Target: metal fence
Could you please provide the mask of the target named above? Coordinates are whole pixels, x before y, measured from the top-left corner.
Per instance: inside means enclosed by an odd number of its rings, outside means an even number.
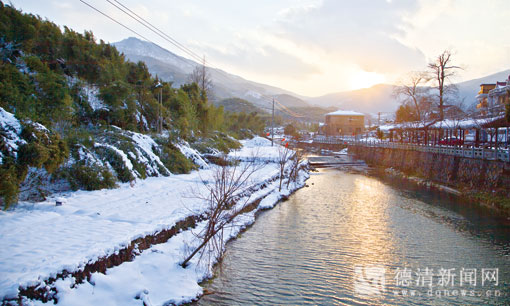
[[[467,147],[444,146],[422,145],[405,143],[385,142],[358,140],[346,141],[351,145],[370,147],[375,147],[397,149],[415,151],[434,153],[464,157],[491,160],[500,160],[506,162],[510,162],[510,153],[508,149],[487,148]]]

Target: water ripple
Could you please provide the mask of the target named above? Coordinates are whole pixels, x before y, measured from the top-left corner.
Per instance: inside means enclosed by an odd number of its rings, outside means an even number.
[[[364,176],[324,169],[319,174],[311,177],[309,183],[311,187],[300,190],[287,201],[260,215],[257,221],[242,237],[229,245],[224,259],[217,270],[217,278],[205,287],[216,293],[204,297],[197,303],[202,305],[449,305],[510,304],[509,290],[510,276],[510,227],[508,222],[465,203],[457,203],[453,198],[429,191],[381,180]],[[427,288],[409,287],[420,292],[422,296],[409,296],[395,295],[395,291],[407,288],[396,284],[394,271],[405,268],[415,271],[426,267],[437,271],[441,268],[478,268],[498,267],[500,284],[498,288],[480,287],[474,289],[500,289],[506,297],[447,297],[427,296]],[[356,275],[355,266],[365,267],[374,265],[386,268],[385,290],[378,295],[367,296],[357,294],[355,286]],[[447,289],[461,289],[456,286]]]

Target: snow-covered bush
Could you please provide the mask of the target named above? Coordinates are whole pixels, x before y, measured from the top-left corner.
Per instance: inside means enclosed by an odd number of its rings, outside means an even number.
[[[0,204],[6,208],[16,201],[18,196],[20,183],[25,180],[30,167],[43,168],[49,173],[53,173],[64,161],[67,157],[69,152],[65,142],[61,140],[59,135],[52,132],[42,125],[28,120],[20,121],[12,114],[0,107]]]

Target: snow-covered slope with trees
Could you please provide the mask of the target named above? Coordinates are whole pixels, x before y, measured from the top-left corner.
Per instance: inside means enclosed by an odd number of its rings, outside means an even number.
[[[208,191],[203,182],[213,182],[214,169],[208,168],[186,174],[154,177],[139,181],[135,184],[123,183],[119,188],[107,190],[67,192],[55,195],[40,203],[21,202],[13,209],[0,214],[0,296],[5,299],[18,297],[19,288],[37,285],[55,287],[59,293],[54,297],[64,305],[80,305],[80,301],[108,301],[114,305],[137,304],[136,296],[142,293],[160,305],[166,302],[188,302],[202,293],[197,283],[206,277],[210,277],[210,266],[196,270],[196,266],[185,269],[177,265],[182,259],[184,246],[195,243],[191,232],[180,234],[163,245],[158,245],[146,251],[132,263],[125,263],[105,274],[96,273],[90,282],[74,285],[75,279],[65,278],[61,281],[44,283],[50,278],[64,271],[71,273],[123,249],[135,240],[170,228],[178,222],[192,215],[201,215],[207,204],[197,195]],[[245,146],[239,152],[239,157],[234,151],[231,155],[233,159],[246,155],[255,156],[260,159],[261,166],[250,179],[244,190],[251,190],[245,195],[253,199],[266,199],[258,205],[265,208],[271,207],[283,196],[304,184],[307,174],[302,172],[300,180],[279,192],[276,180],[279,174],[278,164],[270,161],[278,152],[278,146],[271,147],[269,141],[261,138],[243,142]],[[241,218],[230,234],[226,232],[225,239],[230,239],[247,224],[253,222],[254,211]],[[168,281],[161,285],[161,269],[170,273],[165,275]],[[62,202],[63,206],[55,206],[56,201]],[[133,283],[133,277],[140,279]]]

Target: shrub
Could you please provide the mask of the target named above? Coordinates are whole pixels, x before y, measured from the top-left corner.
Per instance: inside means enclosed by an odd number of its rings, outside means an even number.
[[[196,169],[196,165],[184,156],[180,150],[168,141],[162,148],[162,153],[160,157],[161,161],[169,171],[175,174],[181,174],[188,173],[194,169]]]
[[[131,181],[135,179],[131,172],[127,167],[122,157],[116,152],[113,149],[105,147],[98,147],[94,150],[101,156],[109,163],[115,171],[118,179],[122,182],[127,182]]]
[[[4,165],[0,169],[0,201],[3,205],[4,209],[8,209],[12,203],[16,202],[19,191],[19,178],[17,174],[16,167],[13,165]]]
[[[72,189],[75,190],[82,189],[91,191],[92,190],[97,190],[106,188],[110,189],[116,187],[115,178],[112,173],[109,172],[107,168],[96,165],[89,166],[81,164],[75,164],[70,167],[66,169],[59,175],[64,178],[69,182]]]
[[[232,150],[241,148],[241,144],[235,139],[226,134],[221,132],[217,132],[217,133],[205,139],[201,139],[196,141],[192,144],[192,147],[197,150],[201,153],[205,154],[209,153],[213,153],[214,149],[226,154]]]

